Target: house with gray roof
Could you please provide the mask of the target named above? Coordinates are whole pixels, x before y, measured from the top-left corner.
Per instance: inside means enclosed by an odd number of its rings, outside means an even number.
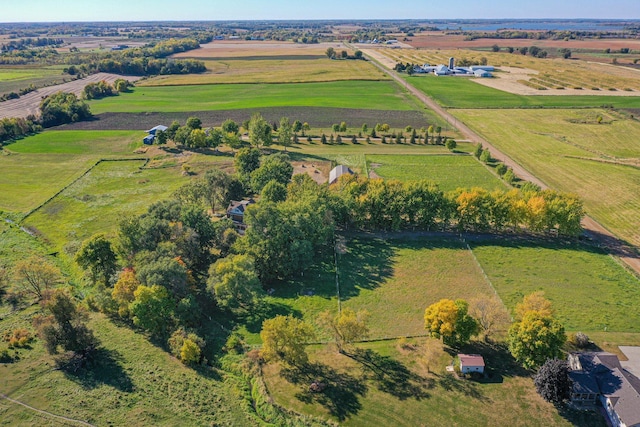
[[[578,406],[593,404],[599,401],[602,405],[612,426],[617,427],[640,427],[640,380],[622,367],[617,356],[606,352],[591,352],[587,353],[576,353],[569,355],[568,361],[570,369],[569,375],[574,384],[571,395],[571,402]]]

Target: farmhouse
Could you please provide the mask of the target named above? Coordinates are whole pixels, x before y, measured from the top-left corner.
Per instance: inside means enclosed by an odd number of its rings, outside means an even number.
[[[246,230],[247,226],[244,222],[244,218],[245,212],[248,206],[257,203],[252,199],[248,199],[240,201],[231,201],[228,207],[226,212],[226,216],[232,220],[235,228],[242,234]]]
[[[330,175],[329,184],[334,184],[338,180],[340,176],[347,174],[353,174],[353,170],[352,172],[347,166],[342,165],[338,165],[330,171]]]
[[[568,361],[570,369],[569,375],[573,382],[571,397],[572,403],[577,406],[592,405],[599,401],[603,407],[612,426],[617,427],[627,427],[640,426],[640,380],[622,367],[617,356],[606,352],[592,352],[590,353],[576,353],[569,355]]]
[[[475,372],[480,373],[484,373],[485,364],[482,356],[477,354],[458,354],[458,358],[460,363],[460,370],[462,374],[466,374]]]

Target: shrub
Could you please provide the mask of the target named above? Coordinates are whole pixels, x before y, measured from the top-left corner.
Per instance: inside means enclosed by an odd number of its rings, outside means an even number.
[[[448,148],[451,152],[452,151],[457,147],[457,144],[455,140],[453,139],[447,139],[446,143],[445,143],[447,150]]]
[[[475,149],[474,152],[474,156],[479,159],[483,152],[483,148],[482,144],[477,144]]]
[[[23,328],[18,328],[9,333],[5,334],[4,340],[9,343],[9,348],[22,348],[27,347],[29,343],[33,340],[32,334],[27,330]]]
[[[13,362],[13,358],[10,355],[8,349],[4,349],[0,350],[0,363],[9,363]]]
[[[496,166],[496,173],[497,173],[501,176],[505,175],[508,169],[506,165],[503,163],[501,163]]]
[[[172,334],[168,341],[171,353],[185,364],[194,364],[199,363],[202,358],[202,349],[205,345],[205,341],[193,332],[189,332],[183,328],[180,328]]]
[[[571,344],[578,348],[583,349],[589,347],[590,343],[591,343],[589,338],[585,333],[581,332],[578,332],[574,334],[570,334],[568,341]]]
[[[244,343],[244,338],[241,334],[237,333],[232,333],[229,337],[226,342],[224,348],[226,352],[240,354],[245,352],[248,348],[245,342]]]
[[[484,163],[488,163],[491,162],[492,158],[490,153],[488,149],[483,149],[479,159]]]
[[[503,179],[508,183],[511,184],[515,181],[516,177],[512,169],[508,168],[507,172],[503,175]]]

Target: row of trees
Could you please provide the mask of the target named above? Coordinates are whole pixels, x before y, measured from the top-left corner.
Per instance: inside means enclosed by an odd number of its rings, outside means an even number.
[[[35,118],[28,119],[22,118],[5,118],[0,120],[0,148],[4,142],[10,141],[41,131],[42,127],[35,120]]]
[[[483,231],[502,231],[508,229],[518,230],[523,227],[533,232],[548,232],[555,229],[559,234],[575,236],[581,232],[581,221],[584,215],[583,204],[576,196],[549,190],[541,191],[534,189],[489,192],[481,188],[461,189],[445,193],[430,181],[401,182],[394,180],[369,179],[352,175],[342,176],[331,188],[337,200],[334,204],[334,216],[340,225],[351,226],[369,230],[397,230],[411,228],[429,230],[453,226],[460,230]]]
[[[124,79],[116,79],[113,85],[103,80],[99,82],[87,84],[84,88],[82,94],[82,98],[86,100],[99,99],[110,96],[114,96],[122,92],[127,92],[133,84]]]

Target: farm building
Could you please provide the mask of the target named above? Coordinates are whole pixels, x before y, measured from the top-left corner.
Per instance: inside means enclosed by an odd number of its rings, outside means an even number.
[[[158,125],[150,129],[146,132],[151,135],[157,135],[155,134],[159,131],[165,131],[169,128],[163,125]]]
[[[352,172],[347,166],[342,165],[338,165],[330,171],[330,175],[329,184],[333,184],[337,181],[340,176],[347,174],[353,174],[353,170]]]
[[[239,233],[243,234],[247,227],[244,222],[244,218],[245,212],[248,206],[257,203],[252,199],[246,199],[241,201],[231,201],[227,209],[226,214],[227,218],[230,218],[233,222],[234,226]]]
[[[143,138],[143,143],[146,145],[153,145],[155,139],[155,135],[151,134],[149,134]]]
[[[617,356],[606,352],[590,352],[588,353],[576,353],[569,355],[568,361],[570,369],[569,375],[573,383],[571,395],[571,402],[577,406],[592,405],[599,401],[604,408],[611,425],[615,427],[627,427],[640,426],[640,380],[622,367]]]
[[[489,72],[485,70],[475,70],[473,73],[474,76],[480,78],[485,78],[492,77],[492,74]]]
[[[482,356],[477,354],[458,354],[458,358],[460,362],[460,370],[462,374],[466,374],[475,372],[478,373],[484,373],[485,364]]]
[[[442,76],[451,74],[451,70],[445,65],[439,65],[435,68],[434,73],[434,74],[438,76]]]

